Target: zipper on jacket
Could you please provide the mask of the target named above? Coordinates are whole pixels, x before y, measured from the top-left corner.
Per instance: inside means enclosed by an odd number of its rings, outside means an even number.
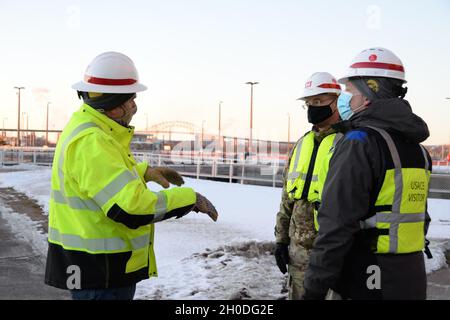
[[[315,164],[316,157],[318,152],[318,150],[320,143],[318,143],[314,138],[314,146],[312,154],[309,165],[306,179],[300,199],[307,199],[311,182],[312,177]]]

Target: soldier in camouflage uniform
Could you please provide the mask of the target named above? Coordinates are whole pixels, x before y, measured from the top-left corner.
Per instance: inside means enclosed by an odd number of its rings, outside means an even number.
[[[315,202],[321,201],[317,198],[318,181],[325,181],[323,176],[319,179],[317,170],[318,162],[323,161],[324,155],[319,159],[317,155],[329,153],[320,151],[321,142],[328,136],[335,135],[331,125],[339,121],[336,103],[337,98],[340,93],[340,87],[333,76],[324,72],[319,72],[312,75],[306,83],[303,95],[300,99],[305,101],[308,108],[308,121],[313,124],[312,130],[308,132],[297,142],[296,146],[292,151],[286,164],[283,175],[283,187],[280,208],[277,214],[275,230],[276,244],[275,256],[277,264],[283,274],[289,272],[288,286],[289,290],[289,299],[294,300],[300,299],[303,294],[303,283],[305,270],[309,260],[309,254],[317,234],[318,227],[315,223]],[[329,150],[330,146],[325,146]]]

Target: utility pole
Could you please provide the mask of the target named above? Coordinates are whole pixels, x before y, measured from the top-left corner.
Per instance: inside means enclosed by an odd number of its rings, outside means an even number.
[[[49,105],[52,103],[50,102],[47,103],[46,114],[46,137],[45,142],[47,147],[49,144],[48,137],[48,133],[49,117]]]
[[[23,126],[24,126],[24,129],[26,128],[25,123],[26,116],[26,112],[22,112],[22,117],[21,121]],[[26,136],[26,133],[24,133],[25,130],[22,130],[22,138],[21,136],[22,143],[25,138]]]
[[[2,135],[6,137],[5,126],[5,120],[9,119],[6,117],[4,117],[3,120],[3,130]]]
[[[260,82],[249,82],[245,83],[248,84],[251,86],[250,105],[250,125],[249,144],[249,155],[253,154],[252,153],[252,138],[253,120],[253,86],[259,83]]]
[[[201,139],[201,149],[203,150],[204,134],[204,126],[205,120],[202,120],[202,124]]]
[[[290,115],[288,112],[287,116],[288,114],[288,139],[287,150],[287,154],[289,154],[290,150]]]
[[[29,130],[29,115],[30,114],[26,113],[27,124],[26,129],[27,129],[26,136],[26,141],[27,141],[26,143],[27,147],[31,144]]]
[[[219,112],[218,127],[218,136],[219,142],[220,144],[221,130],[221,105],[223,102],[224,101],[220,101],[219,104]]]
[[[17,89],[18,101],[18,119],[17,136],[17,146],[20,146],[20,115],[21,117],[20,110],[20,98],[21,90],[25,89],[25,87],[14,87],[14,89]]]
[[[218,128],[218,139],[215,152],[217,155],[217,152],[218,150],[222,151],[221,144],[222,139],[221,138],[221,105],[223,102],[224,101],[220,101],[219,104],[219,111]]]

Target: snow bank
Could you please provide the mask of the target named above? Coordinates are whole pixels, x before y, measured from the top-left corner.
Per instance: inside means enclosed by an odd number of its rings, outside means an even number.
[[[215,223],[206,215],[199,213],[192,213],[178,220],[169,220],[155,225],[155,250],[158,267],[158,277],[139,282],[135,298],[150,299],[280,299],[286,298],[285,285],[286,278],[278,270],[272,253],[275,219],[281,197],[281,189],[268,187],[234,184],[185,178],[186,186],[191,187],[211,200],[219,211],[219,220]],[[444,253],[450,241],[450,200],[429,199],[429,210],[432,220],[427,237],[431,240],[431,248],[434,258],[426,261],[427,273],[437,270],[446,265]],[[27,171],[0,173],[0,187],[12,187],[38,201],[47,214],[50,189],[51,168],[27,166]],[[36,230],[36,224],[28,218],[0,207],[16,232],[24,237],[45,255],[47,247],[45,235]],[[149,188],[155,191],[163,189],[158,185],[149,182]]]

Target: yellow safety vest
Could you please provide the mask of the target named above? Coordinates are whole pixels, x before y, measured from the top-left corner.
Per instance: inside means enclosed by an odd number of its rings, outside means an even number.
[[[297,143],[292,155],[287,176],[286,187],[286,191],[291,199],[295,199],[297,200],[302,198],[306,199],[308,194],[311,181],[317,179],[317,177],[311,176],[314,168],[314,162],[319,145],[315,140],[315,135],[313,131],[310,131],[301,138]],[[309,179],[307,178],[309,173]]]
[[[311,131],[299,140],[292,154],[291,160],[287,177],[286,190],[291,199],[305,199],[311,202],[320,202],[320,195],[328,170],[329,161],[332,154],[332,150],[336,144],[343,135],[340,133],[332,133],[323,138],[320,144],[316,142],[314,132]],[[314,210],[315,229],[318,230],[317,215],[317,210]]]
[[[425,165],[423,168],[411,167],[402,167],[401,159],[395,143],[389,134],[384,130],[373,127],[368,127],[378,132],[382,136],[386,143],[390,152],[394,166],[392,169],[387,169],[384,178],[383,183],[375,204],[375,214],[371,217],[361,222],[361,229],[367,229],[376,228],[380,232],[376,244],[375,253],[391,253],[396,254],[416,252],[420,251],[424,249],[425,241],[424,229],[426,205],[428,194],[430,174],[428,157],[424,148],[420,145],[425,161]]]
[[[320,202],[322,193],[329,167],[329,163],[335,147],[336,145],[343,136],[343,133],[332,133],[324,138],[321,142],[318,150],[315,164],[313,174],[318,179],[312,180],[310,190],[308,194],[308,201],[313,202]]]
[[[195,192],[190,188],[174,188],[154,193],[148,189],[144,180],[147,163],[137,163],[133,157],[129,148],[134,129],[124,127],[85,104],[72,117],[62,134],[55,151],[52,170],[51,195],[49,209],[49,220],[48,241],[64,250],[83,252],[93,256],[103,254],[129,257],[121,272],[126,275],[148,267],[148,276],[157,276],[156,262],[153,249],[154,225],[150,224],[131,229],[123,224],[113,220],[106,215],[109,209],[115,204],[133,216],[155,214],[153,222],[157,221],[168,211],[194,204],[196,200]],[[77,265],[76,256],[70,255],[75,261],[67,262]],[[92,266],[93,270],[99,266]],[[104,286],[108,287],[107,280]]]
[[[313,176],[318,178],[312,181],[308,195],[308,201],[314,203],[315,203],[314,216],[314,221],[316,232],[320,228],[317,220],[318,210],[321,201],[322,193],[323,189],[328,172],[330,159],[331,159],[335,146],[344,135],[341,133],[334,133],[325,137],[321,142],[318,150],[313,172]]]

